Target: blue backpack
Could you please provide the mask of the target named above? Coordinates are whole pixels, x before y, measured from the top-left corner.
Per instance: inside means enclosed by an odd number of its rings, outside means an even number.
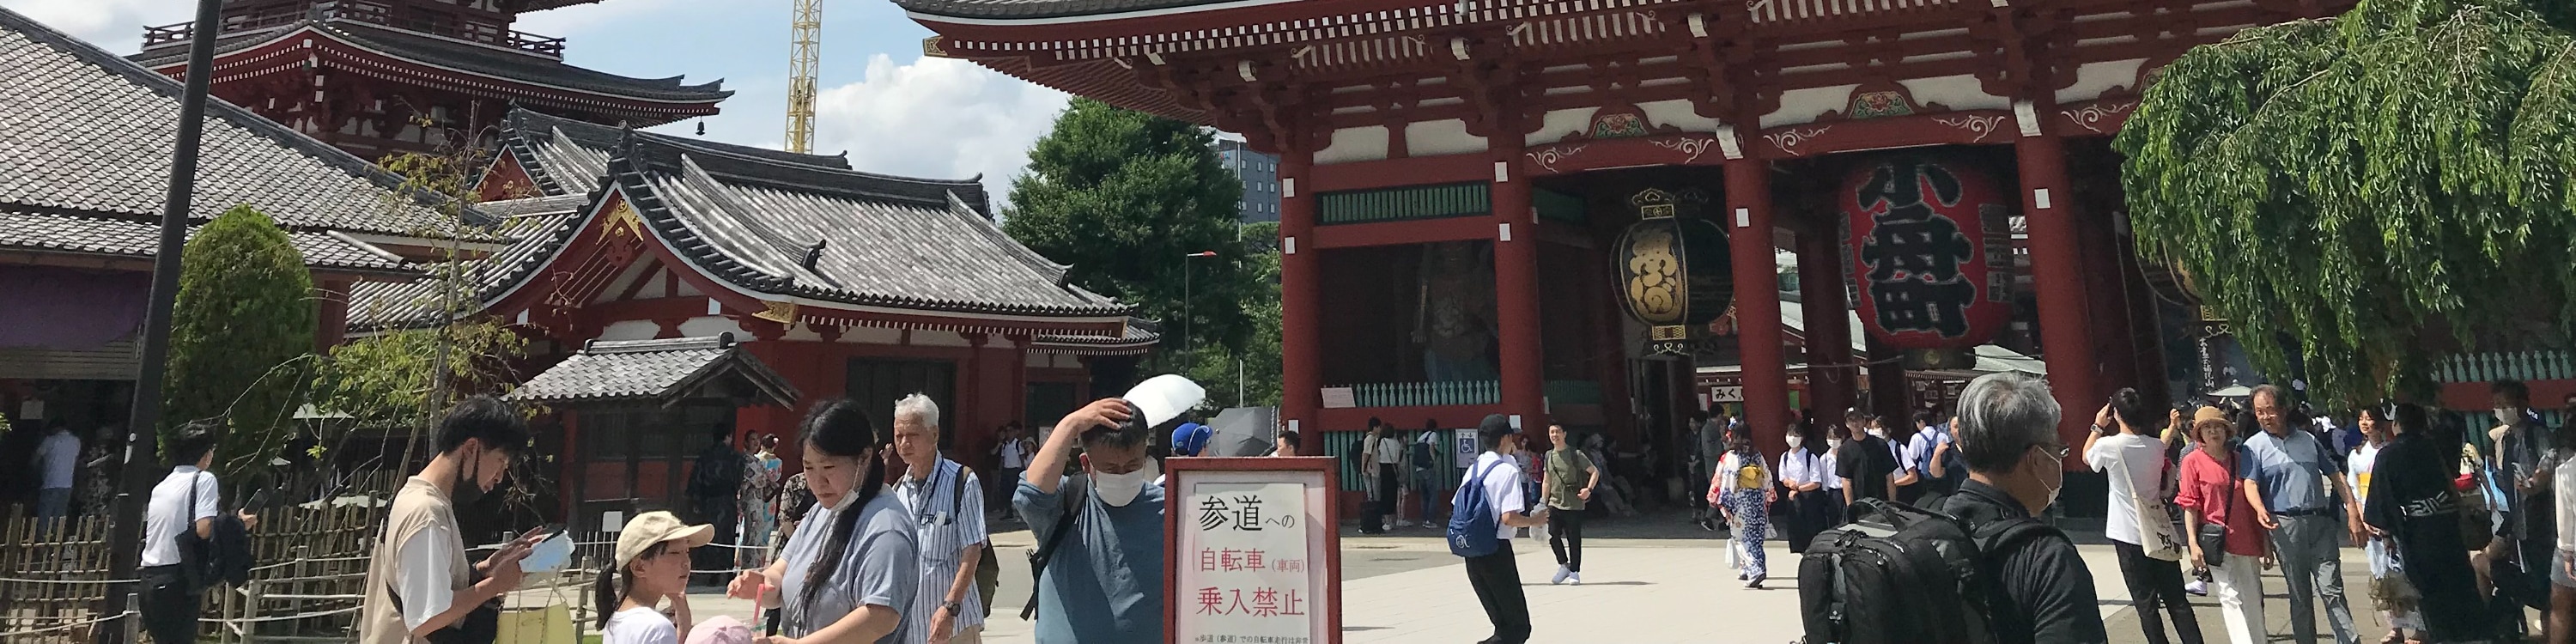
[[[1502,462],[1498,461],[1477,470],[1460,488],[1453,499],[1452,515],[1448,523],[1446,535],[1450,551],[1459,557],[1479,557],[1497,552],[1499,529],[1482,479]]]

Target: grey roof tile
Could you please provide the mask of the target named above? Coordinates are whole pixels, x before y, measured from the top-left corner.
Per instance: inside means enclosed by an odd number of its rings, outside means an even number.
[[[232,35],[218,47],[220,53],[254,47],[288,37],[307,26],[361,47],[402,59],[519,82],[646,100],[691,103],[712,103],[729,97],[734,93],[723,89],[721,80],[693,85],[683,84],[683,77],[649,79],[623,76],[567,64],[558,59],[527,52],[431,37],[350,19],[332,18],[294,22],[251,35]],[[140,53],[133,58],[144,66],[160,66],[183,61],[187,51],[183,45],[168,45]]]
[[[930,15],[967,18],[1008,19],[1057,18],[1167,9],[1221,3],[1229,0],[894,0],[896,4],[909,11]]]
[[[461,260],[458,271],[472,279],[470,291],[459,295],[475,302],[488,302],[505,288],[527,278],[539,268],[551,252],[571,239],[580,222],[578,216],[589,200],[578,194],[491,202],[478,204],[485,212],[510,215],[495,231],[510,241],[508,247],[483,259]],[[425,279],[406,283],[362,282],[352,285],[349,324],[354,329],[414,328],[438,323],[440,279]],[[432,275],[445,273],[437,264],[422,267]]]
[[[159,241],[159,224],[142,220],[31,211],[0,204],[0,248],[10,248],[129,257],[152,257]],[[323,232],[289,231],[288,237],[309,267],[409,275],[415,273],[409,264],[376,254]],[[369,285],[410,286],[398,283],[365,282]]]
[[[40,211],[156,216],[162,207],[180,108],[179,83],[8,10],[0,8],[0,65],[10,80],[0,84],[0,168],[0,202]],[[209,102],[192,218],[209,219],[234,206],[250,203],[292,231],[338,230],[432,237],[452,228],[449,219],[416,199],[392,197],[401,180],[351,155],[220,100]],[[468,210],[468,220],[480,222],[482,215]]]
[[[633,400],[664,400],[688,394],[710,379],[732,374],[748,379],[752,385],[778,403],[792,405],[799,394],[783,378],[726,336],[635,341],[593,342],[579,352],[534,377],[507,396],[511,400],[563,404]]]
[[[987,199],[979,179],[930,180],[851,171],[843,158],[740,148],[528,114],[523,110],[513,116],[502,140],[549,194],[588,193],[610,177],[627,190],[652,232],[674,251],[719,278],[751,291],[850,304],[949,312],[1107,318],[1127,314],[1133,308],[1064,282],[1065,269],[1010,239],[987,217]],[[809,251],[817,255],[810,268],[804,260]]]

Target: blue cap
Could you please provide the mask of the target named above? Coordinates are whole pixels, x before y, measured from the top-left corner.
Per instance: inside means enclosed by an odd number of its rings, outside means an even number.
[[[1173,455],[1182,456],[1196,456],[1203,450],[1211,435],[1211,430],[1206,426],[1195,423],[1184,423],[1177,427],[1171,437],[1171,447]]]

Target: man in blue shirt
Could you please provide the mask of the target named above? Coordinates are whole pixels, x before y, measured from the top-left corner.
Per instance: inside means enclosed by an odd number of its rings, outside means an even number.
[[[1029,521],[1038,544],[1057,543],[1040,576],[1036,599],[1042,607],[1036,617],[1035,640],[1040,644],[1078,644],[1102,642],[1161,642],[1166,597],[1163,586],[1165,495],[1162,487],[1150,484],[1160,473],[1145,449],[1148,430],[1125,423],[1133,416],[1128,402],[1115,398],[1099,400],[1065,417],[1046,438],[1014,494],[1014,507]],[[1064,477],[1065,462],[1079,441],[1084,478]]]
[[[2252,391],[2251,402],[2256,421],[2263,430],[2245,439],[2238,458],[2244,491],[2258,524],[2269,531],[2287,585],[2292,627],[2296,642],[2315,642],[2314,598],[2322,598],[2337,642],[2350,644],[2358,642],[2343,587],[2338,548],[2347,540],[2358,546],[2365,533],[2356,503],[2330,450],[2313,433],[2289,426],[2286,399],[2279,387],[2265,385]]]

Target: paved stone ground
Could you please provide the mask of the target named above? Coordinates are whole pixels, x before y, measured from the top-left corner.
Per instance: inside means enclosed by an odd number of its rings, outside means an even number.
[[[1543,537],[1514,540],[1514,550],[1534,616],[1533,643],[1620,643],[1791,642],[1800,636],[1795,575],[1796,558],[1776,539],[1766,547],[1774,576],[1764,590],[1745,590],[1726,566],[1724,541],[1675,515],[1603,520],[1587,529],[1586,570],[1582,586],[1549,586],[1556,565]],[[1362,536],[1345,529],[1344,641],[1348,644],[1446,642],[1469,643],[1490,635],[1490,627],[1466,581],[1460,561],[1447,552],[1436,530],[1414,527],[1383,536]],[[1002,644],[1030,643],[1030,625],[1016,617],[1028,594],[1026,553],[1033,545],[1028,531],[995,534],[1005,571],[995,614],[987,624],[986,641]],[[2073,530],[2093,577],[2112,643],[2145,642],[2121,581],[2112,549],[2094,533]],[[2358,548],[2343,551],[2350,599],[2363,641],[2374,642],[2386,632],[2362,589],[2367,567]],[[2273,641],[2288,641],[2288,614],[2282,578],[2266,574],[2267,617]],[[2215,596],[2191,598],[2205,635],[2212,642],[2225,642]],[[710,594],[692,596],[698,618],[747,612],[747,604]]]

